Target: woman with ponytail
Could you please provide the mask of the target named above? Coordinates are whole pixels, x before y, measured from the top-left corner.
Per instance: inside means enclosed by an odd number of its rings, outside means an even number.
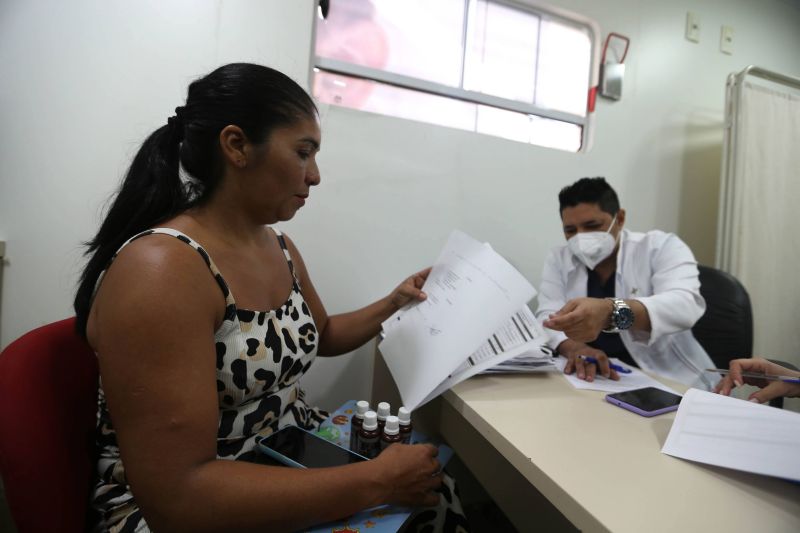
[[[434,447],[427,445],[393,445],[372,461],[329,469],[292,469],[254,463],[257,439],[289,425],[315,429],[328,414],[306,404],[298,382],[317,355],[332,356],[351,351],[378,334],[381,322],[406,303],[426,298],[420,289],[428,270],[412,275],[383,299],[351,313],[328,317],[295,244],[270,225],[293,218],[321,178],[315,157],[322,143],[316,107],[304,90],[282,73],[254,64],[229,64],[190,84],[186,104],[146,139],[135,157],[97,235],[88,243],[88,260],[75,299],[78,328],[97,353],[101,377],[98,413],[98,477],[92,500],[100,531],[290,531],[346,516],[364,508],[386,503],[417,506],[437,505],[444,490]]]

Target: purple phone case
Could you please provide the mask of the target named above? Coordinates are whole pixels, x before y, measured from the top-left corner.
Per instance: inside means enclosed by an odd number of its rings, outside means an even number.
[[[613,397],[609,394],[604,397],[608,402],[645,417],[651,417],[676,410],[679,408],[679,404],[669,406],[653,411],[645,411],[635,406]]]

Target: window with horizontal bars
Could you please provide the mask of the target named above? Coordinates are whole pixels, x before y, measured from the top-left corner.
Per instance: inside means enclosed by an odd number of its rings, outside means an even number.
[[[488,0],[329,0],[326,17],[318,16],[315,34],[315,54],[312,82],[314,97],[325,103],[503,137],[522,142],[576,152],[585,149],[589,123],[588,103],[595,39],[592,22],[569,19],[520,2]]]

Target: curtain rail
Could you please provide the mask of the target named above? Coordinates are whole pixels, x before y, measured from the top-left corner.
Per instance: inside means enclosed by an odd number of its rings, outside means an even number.
[[[750,75],[758,77],[795,88],[800,89],[800,78],[786,75],[765,69],[754,65],[750,65],[737,74],[735,76],[737,82],[741,83],[746,76]]]

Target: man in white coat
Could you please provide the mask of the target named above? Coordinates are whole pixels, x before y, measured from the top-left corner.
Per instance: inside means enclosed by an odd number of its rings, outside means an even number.
[[[714,367],[712,361],[691,333],[691,328],[705,311],[705,302],[699,291],[700,285],[696,260],[688,246],[675,235],[656,230],[645,233],[632,232],[625,229],[625,210],[621,209],[615,192],[602,177],[581,179],[559,192],[560,214],[567,243],[551,251],[544,264],[537,317],[550,330],[552,347],[567,358],[565,373],[576,372],[579,378],[593,381],[597,373],[614,380],[619,379],[617,372],[609,366],[609,356],[664,377],[692,386],[710,389],[717,380],[703,370]]]

